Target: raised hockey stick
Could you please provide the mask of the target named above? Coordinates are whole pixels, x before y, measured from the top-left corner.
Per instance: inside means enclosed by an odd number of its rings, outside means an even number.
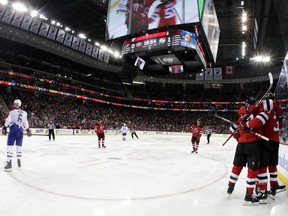
[[[271,72],[269,72],[268,75],[269,76],[269,80],[270,84],[268,89],[259,101],[257,102],[256,107],[261,103],[266,96],[270,91],[273,86],[273,76]]]
[[[268,141],[269,141],[269,138],[256,132],[252,131],[252,130],[247,128],[248,131],[253,134],[260,138],[265,140]],[[222,119],[222,120],[231,124],[235,124],[235,123],[225,118],[220,116],[215,113],[214,116],[217,118]]]
[[[183,22],[178,12],[174,6],[174,11],[178,18],[181,24],[183,23]]]

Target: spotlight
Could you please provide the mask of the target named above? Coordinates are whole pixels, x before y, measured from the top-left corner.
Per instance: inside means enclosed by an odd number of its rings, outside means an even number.
[[[19,2],[16,2],[12,4],[12,8],[13,8],[18,11],[22,12],[26,12],[29,10],[27,8],[24,4]]]
[[[32,11],[31,12],[31,16],[34,17],[38,15],[38,11],[34,10]]]
[[[0,0],[0,4],[5,5],[9,2],[6,0]]]

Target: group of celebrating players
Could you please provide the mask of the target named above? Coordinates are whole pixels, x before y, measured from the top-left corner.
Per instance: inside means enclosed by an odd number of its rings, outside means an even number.
[[[233,191],[236,183],[243,168],[247,165],[248,169],[246,184],[246,194],[244,200],[246,205],[266,204],[268,195],[273,198],[276,194],[285,190],[286,189],[284,185],[279,185],[277,179],[277,171],[279,148],[280,139],[279,136],[279,132],[282,127],[283,122],[283,111],[281,107],[275,99],[275,95],[271,93],[268,93],[264,100],[258,102],[252,97],[248,98],[243,106],[238,110],[239,118],[230,128],[230,130],[234,137],[238,142],[234,158],[232,170],[229,181],[227,193],[230,195]],[[270,185],[270,189],[268,192],[268,178]],[[268,177],[269,174],[270,180]]]

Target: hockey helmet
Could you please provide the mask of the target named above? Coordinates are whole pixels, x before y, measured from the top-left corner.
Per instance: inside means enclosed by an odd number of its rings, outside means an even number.
[[[276,99],[275,94],[276,93],[268,92],[266,96],[265,95],[265,99],[270,99],[275,100]]]
[[[245,104],[247,104],[252,105],[256,103],[256,99],[252,96],[251,96],[247,97],[247,99],[245,100]]]
[[[17,108],[21,107],[22,102],[21,101],[20,99],[16,99],[15,101],[14,99],[13,106]]]

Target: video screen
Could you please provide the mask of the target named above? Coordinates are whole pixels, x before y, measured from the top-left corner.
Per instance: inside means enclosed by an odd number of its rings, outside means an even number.
[[[275,91],[275,95],[277,99],[284,99],[288,98],[288,52],[287,52],[285,57],[283,63],[278,80],[277,85]]]
[[[173,74],[177,74],[185,72],[184,71],[183,65],[173,65],[169,66],[169,73]]]
[[[196,0],[110,0],[108,7],[107,21],[106,28],[107,28],[106,35],[106,40],[108,40],[147,30],[164,27],[183,24],[200,22],[199,16],[198,1]]]
[[[196,48],[197,40],[196,42],[196,37],[195,33],[187,32],[189,31],[182,30],[180,35],[181,39],[181,45],[186,47],[195,49]]]
[[[220,29],[216,12],[214,5],[213,0],[206,0],[204,6],[203,14],[202,17],[201,22],[208,41],[213,57],[215,63],[216,61],[217,54],[218,50],[218,47],[220,35]]]

